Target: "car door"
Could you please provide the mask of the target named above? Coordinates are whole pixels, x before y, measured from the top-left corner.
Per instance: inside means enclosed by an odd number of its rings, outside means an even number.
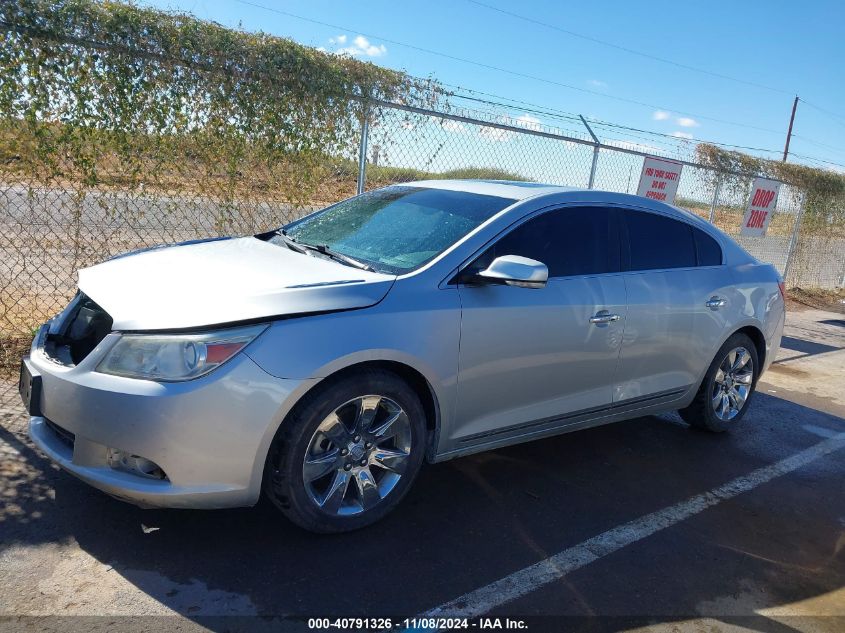
[[[497,256],[517,255],[541,261],[550,269],[547,285],[537,289],[485,283],[460,283],[462,313],[457,402],[453,436],[448,438],[455,449],[535,432],[577,421],[581,415],[608,407],[612,400],[614,376],[626,313],[625,289],[620,270],[621,255],[615,211],[605,207],[563,207],[540,213],[523,222],[499,238],[470,265],[460,279],[470,278],[472,272],[486,268]]]
[[[689,223],[664,215],[643,210],[622,209],[623,263],[628,309],[614,396],[616,406],[643,400],[672,399],[678,397],[697,382],[712,359],[726,329],[725,309],[729,294],[725,284],[729,283],[722,261],[721,249],[714,239]]]

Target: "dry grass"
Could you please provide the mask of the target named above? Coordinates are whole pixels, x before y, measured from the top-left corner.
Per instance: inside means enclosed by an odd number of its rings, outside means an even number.
[[[28,351],[33,337],[40,323],[48,319],[40,317],[49,306],[58,306],[53,312],[57,312],[69,301],[69,297],[59,297],[54,293],[46,291],[40,295],[7,289],[0,292],[0,306],[4,311],[0,333],[0,379],[16,378],[20,361]]]
[[[6,380],[16,378],[21,359],[28,352],[33,337],[9,337],[4,335],[0,335],[0,379]]]
[[[790,306],[799,308],[807,307],[845,314],[845,288],[841,288],[833,290],[817,289],[808,289],[797,287],[789,289],[787,294]]]
[[[721,230],[730,235],[738,234],[744,215],[744,209],[737,207],[717,206],[713,223]],[[794,225],[795,216],[787,213],[778,213],[773,216],[767,231],[766,236],[790,236]],[[678,200],[675,204],[706,220],[709,219],[710,210],[709,206],[703,205],[687,200]]]

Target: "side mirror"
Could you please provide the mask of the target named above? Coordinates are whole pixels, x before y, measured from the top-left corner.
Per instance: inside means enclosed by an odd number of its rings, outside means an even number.
[[[548,269],[546,265],[535,260],[515,255],[506,255],[497,258],[484,270],[476,274],[481,281],[487,281],[520,287],[533,288],[541,288],[545,286],[548,279]]]

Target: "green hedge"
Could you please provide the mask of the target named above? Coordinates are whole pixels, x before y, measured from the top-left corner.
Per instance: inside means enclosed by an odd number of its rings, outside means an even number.
[[[811,167],[804,165],[761,158],[735,151],[730,151],[705,143],[699,143],[696,149],[697,159],[703,164],[725,172],[734,172],[733,176],[720,175],[723,185],[734,186],[741,190],[747,189],[748,178],[755,175],[764,175],[787,183],[801,190],[804,195],[805,215],[802,229],[806,232],[819,232],[832,225],[840,228],[845,222],[845,175],[828,170]]]
[[[95,184],[104,180],[104,171],[120,175],[124,185],[152,181],[186,159],[196,167],[191,173],[213,173],[217,186],[223,173],[235,188],[249,166],[269,165],[278,171],[273,184],[291,199],[304,199],[322,173],[316,168],[330,158],[351,155],[365,99],[371,98],[431,107],[444,94],[436,84],[355,59],[327,54],[280,37],[233,30],[183,14],[169,13],[130,4],[84,0],[18,0],[0,4],[0,137],[5,157],[39,181],[57,178]]]

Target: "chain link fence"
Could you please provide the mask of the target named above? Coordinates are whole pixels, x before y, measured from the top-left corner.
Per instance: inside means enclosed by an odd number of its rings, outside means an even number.
[[[754,177],[740,174],[722,174],[690,160],[689,156],[667,155],[656,148],[633,142],[616,142],[612,145],[594,141],[588,135],[562,134],[528,118],[489,120],[468,116],[464,113],[438,113],[402,106],[380,108],[370,126],[368,137],[366,188],[384,185],[383,173],[401,169],[409,179],[432,177],[478,177],[526,180],[636,194],[644,159],[649,156],[661,156],[684,163],[675,204],[709,221],[734,238],[756,258],[773,264],[791,285],[833,288],[842,284],[840,271],[845,261],[845,232],[840,231],[797,234],[802,206],[802,191],[782,182],[773,218],[764,237],[747,237],[739,234]],[[371,172],[379,175],[370,181]]]
[[[38,325],[60,310],[75,293],[77,270],[118,254],[156,245],[220,235],[248,235],[274,228],[305,213],[359,192],[393,183],[432,178],[518,179],[636,194],[644,157],[659,154],[652,148],[619,141],[596,142],[586,130],[551,130],[529,116],[515,118],[470,112],[437,112],[382,102],[371,108],[367,123],[359,129],[360,145],[324,157],[309,168],[320,171],[320,183],[306,201],[290,202],[277,185],[296,178],[282,166],[243,159],[237,171],[214,169],[215,162],[225,163],[232,158],[204,147],[205,161],[195,160],[191,151],[183,152],[147,180],[136,171],[127,179],[129,166],[91,146],[83,149],[99,165],[100,177],[95,185],[73,176],[73,169],[52,169],[61,176],[42,180],[29,166],[18,164],[13,143],[5,142],[0,172],[0,369],[14,369]],[[774,264],[792,286],[832,288],[842,286],[845,273],[845,231],[834,223],[801,227],[802,192],[785,183],[781,187],[776,211],[765,238],[740,237],[740,226],[753,178],[732,174],[729,186],[721,174],[681,156],[667,156],[684,164],[675,203],[720,227],[759,259]]]

